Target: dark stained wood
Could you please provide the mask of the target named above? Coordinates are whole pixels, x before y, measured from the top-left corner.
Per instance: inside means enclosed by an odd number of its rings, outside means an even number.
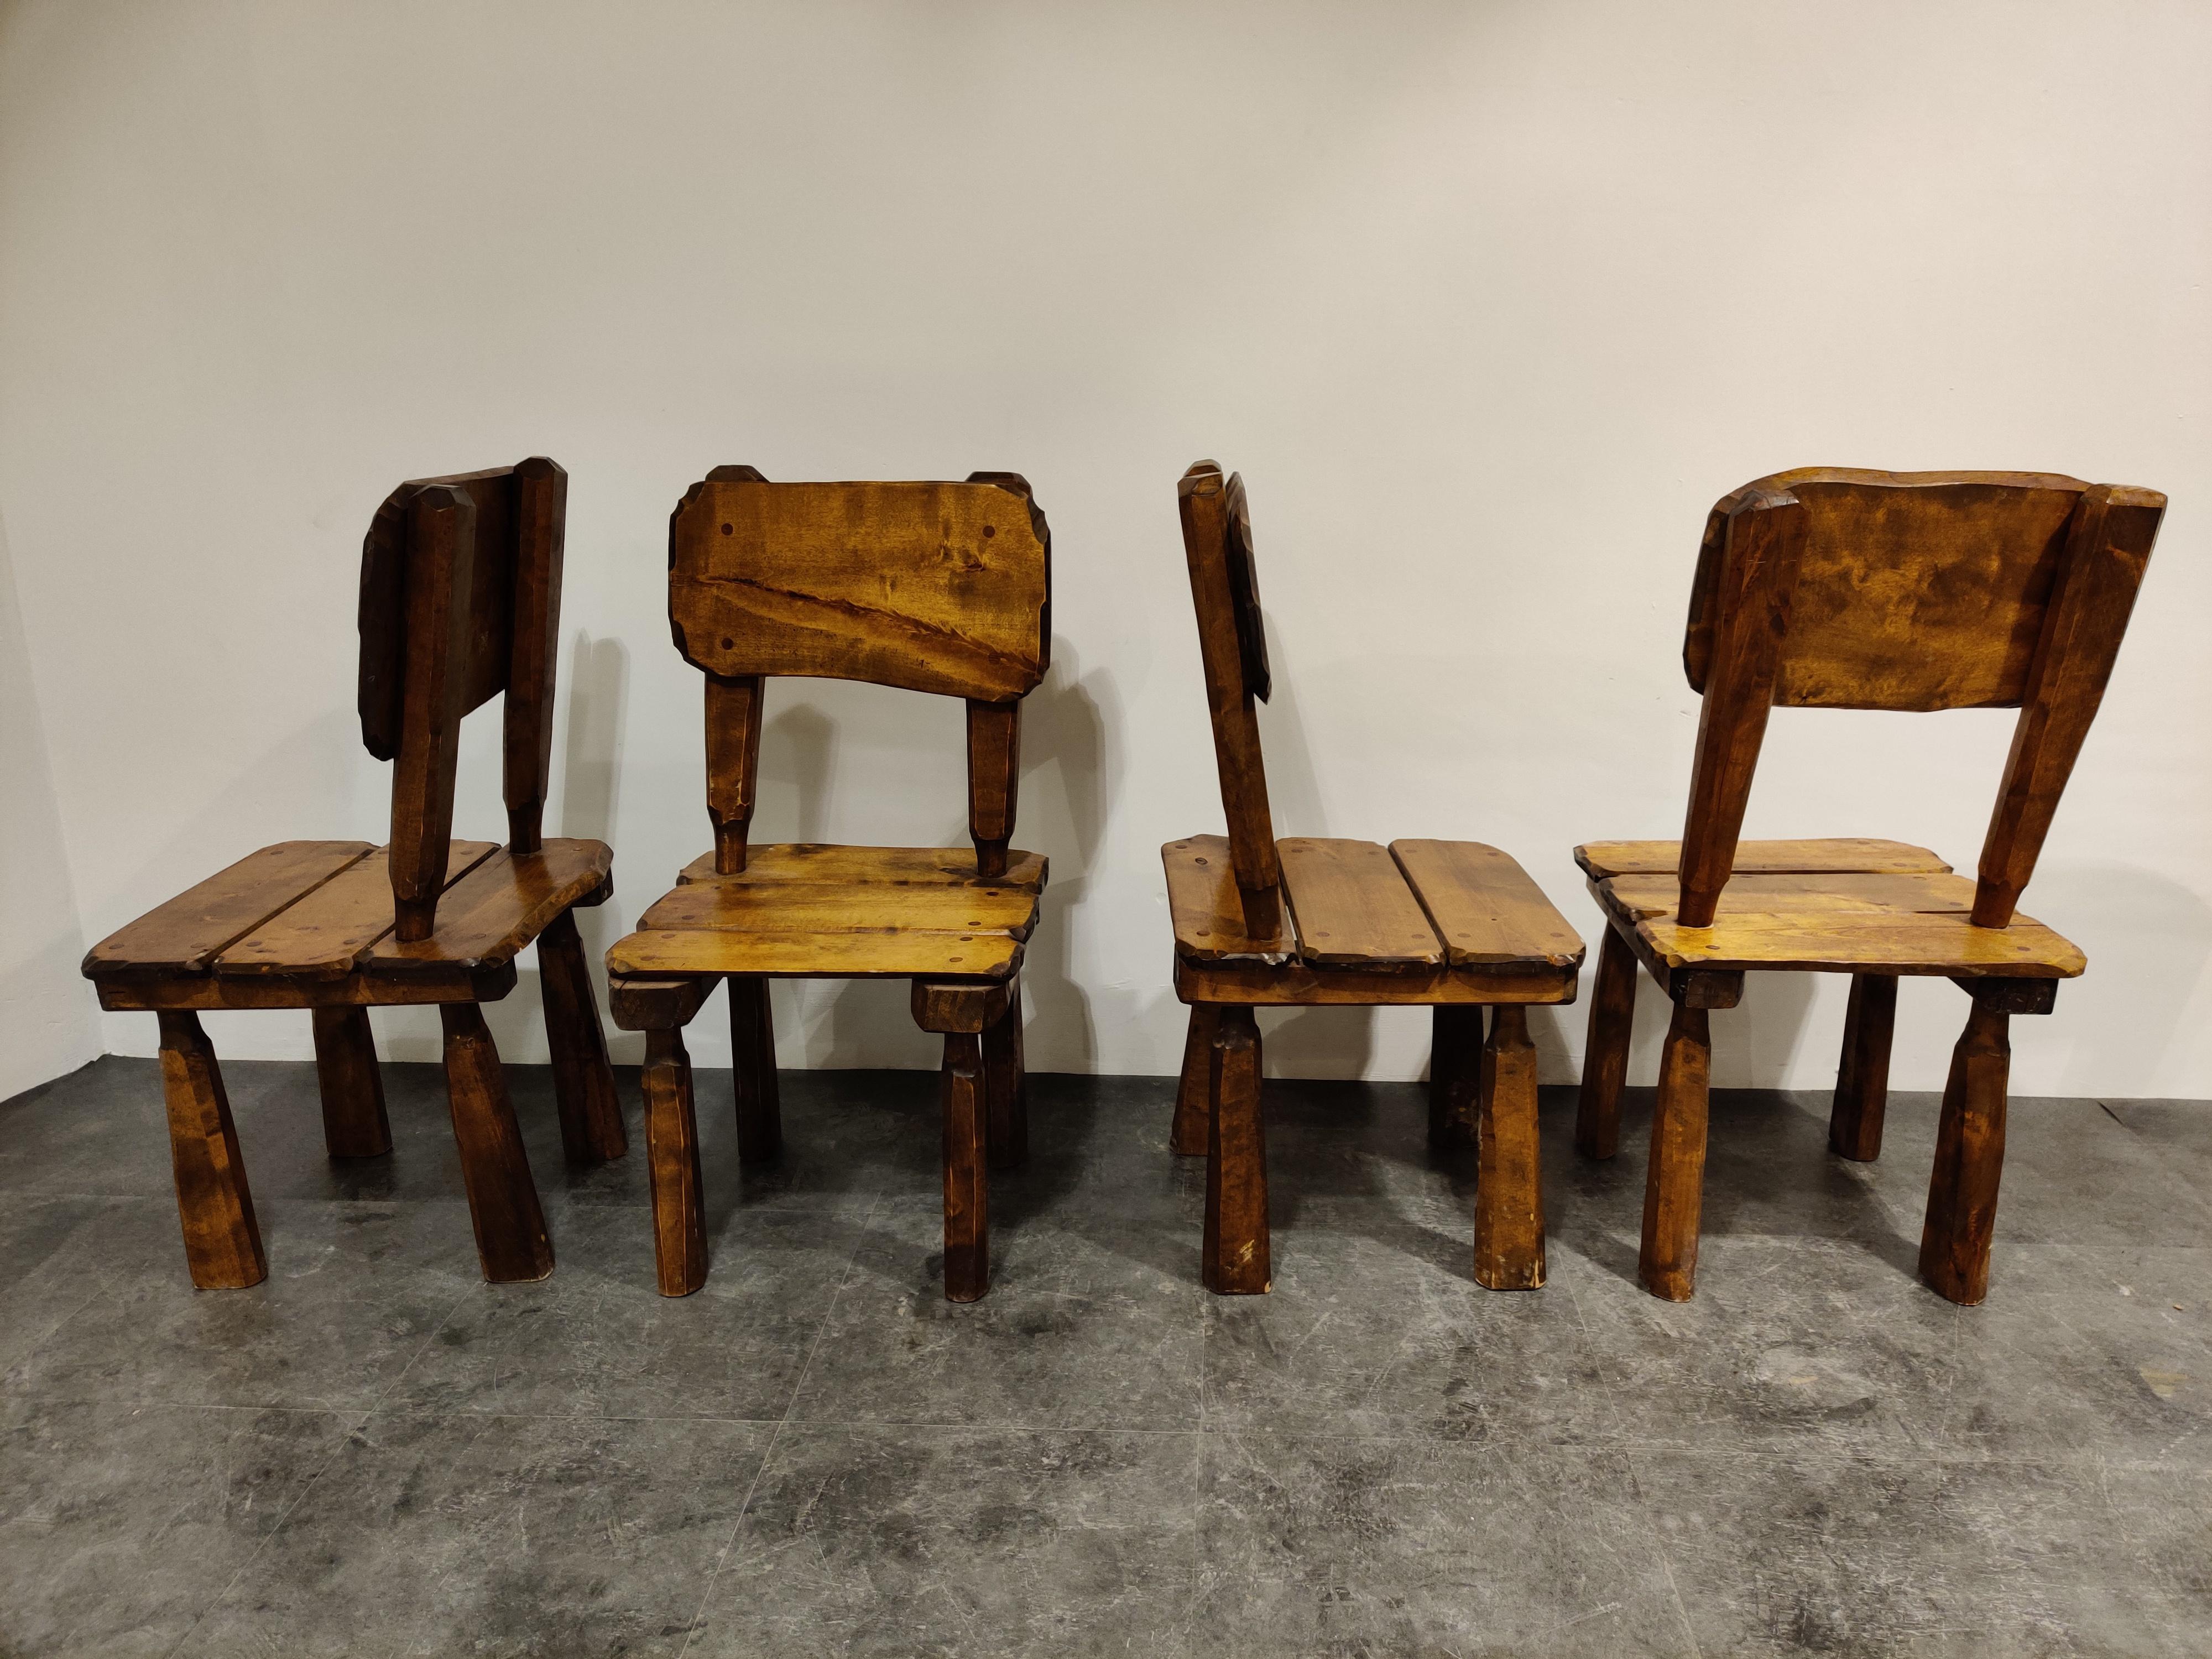
[[[2007,926],[2034,868],[2050,824],[2108,682],[2162,518],[2166,499],[2154,492],[2101,485],[2084,490],[2072,514],[2058,574],[2021,699],[2021,710],[1981,857],[1973,921],[1985,928]]]
[[[543,1279],[554,1270],[553,1253],[495,1046],[474,1002],[441,1006],[449,1103],[483,1277],[494,1284]]]
[[[1200,836],[1168,843],[1161,848],[1178,957],[1201,963],[1284,964],[1297,960],[1297,944],[1288,910],[1279,903],[1261,906],[1255,914],[1245,905],[1246,892],[1238,887],[1230,843],[1223,836]]]
[[[1026,1162],[1028,1151],[1028,1121],[1026,1079],[1023,1054],[1023,1015],[1018,980],[1008,986],[1006,1011],[981,1035],[988,1107],[988,1141],[990,1168],[1002,1171],[1018,1169]]]
[[[653,976],[617,975],[609,976],[609,1000],[611,1015],[619,1029],[632,1030],[679,1028],[688,1024],[720,981],[719,975]]]
[[[1414,840],[1393,842],[1389,849],[1424,910],[1452,966],[1474,968],[1493,965],[1516,969],[1537,963],[1578,969],[1584,956],[1584,944],[1517,862],[1496,848],[1474,842]]]
[[[670,617],[678,651],[696,667],[726,677],[787,674],[862,679],[910,690],[998,702],[1019,697],[1041,682],[1048,659],[1048,538],[1030,495],[1002,482],[795,483],[712,477],[693,487],[671,520]]]
[[[724,876],[741,874],[747,869],[749,828],[757,803],[757,769],[766,681],[760,676],[725,677],[709,673],[704,677],[708,814],[714,832],[713,872]]]
[[[1878,1159],[1881,1144],[1898,985],[1895,975],[1855,974],[1847,1007],[1843,1052],[1832,1108],[1829,1141],[1832,1152],[1851,1161],[1869,1162]]]
[[[1269,688],[1251,679],[1245,641],[1259,630],[1255,588],[1251,603],[1240,610],[1231,569],[1231,491],[1217,465],[1200,461],[1187,471],[1178,484],[1179,509],[1198,629],[1221,789],[1237,885],[1261,892],[1277,888],[1280,878],[1255,703]],[[1249,569],[1249,512],[1237,561]]]
[[[1637,973],[1636,956],[1616,928],[1608,926],[1604,932],[1591,1001],[1583,1074],[1580,1082],[1575,1141],[1577,1151],[1584,1157],[1601,1160],[1613,1158],[1618,1151],[1620,1107],[1632,1035]]]
[[[2009,1015],[1989,1001],[1977,998],[1954,1052],[1945,1092],[1918,1263],[1923,1279],[1953,1303],[1974,1306],[1986,1297],[1991,1243],[2005,1144]]]
[[[1428,1140],[1436,1152],[1477,1145],[1480,1133],[1480,1096],[1484,1034],[1483,1010],[1479,1005],[1437,1006],[1432,1015],[1432,1049],[1429,1089]]]
[[[460,1001],[494,1002],[513,990],[519,976],[512,962],[473,972],[454,969],[441,974],[398,980],[379,979],[357,972],[343,978],[302,981],[270,976],[106,976],[94,981],[101,1008],[111,1011],[213,1010],[293,1010],[327,1006],[432,1006]]]
[[[1479,1172],[1474,1212],[1474,1277],[1480,1285],[1496,1291],[1541,1287],[1546,1279],[1545,1234],[1541,1182],[1536,1054],[1528,1034],[1525,1006],[1498,1006],[1481,1052],[1479,1090]]]
[[[1928,849],[1892,841],[1850,837],[1809,840],[1739,841],[1731,869],[1738,876],[1828,872],[1858,874],[1948,874],[1953,867]],[[1617,841],[1587,843],[1574,849],[1575,860],[1594,881],[1634,874],[1674,875],[1678,869],[1682,842],[1676,841]]]
[[[2054,1011],[2057,981],[2051,979],[1973,978],[1954,976],[1954,982],[1984,1006],[2008,1014],[2046,1015]]]
[[[1299,958],[1308,966],[1392,972],[1443,966],[1446,955],[1419,900],[1388,851],[1377,843],[1346,839],[1291,838],[1278,842],[1283,884],[1297,934]]]
[[[177,1194],[191,1283],[201,1289],[241,1288],[259,1283],[267,1274],[266,1262],[234,1127],[216,1054],[194,1013],[167,1011],[161,1015],[161,1062]]]
[[[1180,1157],[1205,1157],[1207,1152],[1211,1106],[1210,1086],[1213,1039],[1221,1014],[1218,1007],[1202,1004],[1191,1006],[1170,1137],[1171,1152]]]
[[[262,848],[144,915],[94,946],[83,960],[82,972],[90,978],[130,974],[189,975],[204,973],[226,949],[376,849],[362,842],[287,842]]]
[[[1213,1041],[1209,1091],[1214,1103],[1209,1123],[1208,1176],[1202,1250],[1202,1275],[1206,1288],[1216,1294],[1261,1294],[1271,1289],[1272,1272],[1264,1126],[1261,1109],[1261,1054],[1260,1033],[1249,1008],[1223,1009]]]
[[[1639,1280],[1654,1295],[1670,1301],[1686,1301],[1693,1291],[1699,1237],[1703,1172],[1707,1145],[1711,1055],[1709,1016],[1705,1010],[1676,1004],[1664,1047],[1652,1125],[1639,1262]]]
[[[451,485],[425,485],[410,503],[402,712],[393,787],[390,861],[399,939],[426,939],[433,931],[438,897],[446,884],[460,722],[466,711],[477,518],[477,506],[466,493]]]
[[[551,752],[565,538],[566,471],[546,457],[533,457],[514,469],[514,550],[507,607],[511,626],[502,732],[503,796],[509,823],[508,849],[520,854],[540,848]],[[483,519],[480,509],[477,533],[483,535]]]
[[[648,1165],[653,1205],[657,1280],[660,1295],[674,1297],[690,1295],[704,1285],[708,1263],[691,1066],[679,1029],[665,1026],[647,1030],[646,1061],[642,1075]]]
[[[350,866],[228,947],[213,963],[213,971],[222,976],[266,976],[293,980],[336,979],[352,974],[395,926],[395,905],[386,852],[378,851]],[[498,850],[493,842],[453,842],[445,864],[450,880],[461,878]]]
[[[941,1086],[943,1120],[944,1269],[946,1299],[957,1303],[978,1301],[987,1291],[989,1285],[988,1115],[980,1038],[973,1033],[956,1030],[945,1033]]]
[[[1208,966],[1176,957],[1174,984],[1179,1000],[1188,1004],[1206,1003],[1251,1006],[1431,1006],[1445,1005],[1570,1004],[1577,994],[1577,975],[1571,970],[1548,969],[1510,976],[1492,971],[1439,967],[1412,972],[1382,973],[1364,969],[1316,969],[1297,962],[1273,968],[1237,963]]]
[[[1002,1018],[1009,1004],[1010,985],[1005,982],[936,981],[916,978],[911,988],[910,1004],[912,1015],[921,1030],[934,1033],[980,1035]]]
[[[1005,874],[989,878],[976,874],[973,853],[965,848],[868,847],[821,844],[774,844],[750,848],[741,885],[753,889],[775,883],[810,885],[888,886],[926,885],[1018,889],[1041,893],[1048,878],[1048,860],[1033,852],[1012,850]],[[713,854],[708,853],[685,866],[678,878],[682,885],[718,880]]]
[[[544,841],[538,853],[518,854],[499,848],[450,884],[441,902],[439,923],[433,935],[418,942],[402,942],[395,933],[376,940],[362,959],[362,967],[372,975],[398,976],[460,968],[472,970],[510,961],[571,907],[599,903],[611,890],[611,853],[604,842],[552,837]]]
[[[769,982],[763,977],[738,976],[728,980],[730,1018],[732,1044],[734,1106],[740,1159],[748,1164],[765,1163],[779,1156],[782,1145],[779,1089]]]
[[[1785,492],[1744,491],[1727,516],[1723,556],[1712,598],[1711,664],[1705,679],[1680,866],[1682,922],[1689,927],[1706,927],[1729,876],[1778,677],[1807,532],[1805,509]]]
[[[316,1007],[311,1013],[327,1153],[335,1159],[380,1157],[392,1152],[392,1142],[372,1031],[365,1007]]]
[[[627,1154],[627,1136],[582,943],[571,911],[563,908],[545,924],[537,940],[544,1012],[565,1157],[574,1165],[592,1165]]]
[[[975,850],[977,875],[992,879],[1005,874],[1017,803],[1019,768],[1020,703],[988,703],[970,699],[966,703],[970,834]]]

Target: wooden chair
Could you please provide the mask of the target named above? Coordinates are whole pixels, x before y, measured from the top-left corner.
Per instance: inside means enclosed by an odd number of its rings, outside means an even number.
[[[94,947],[82,965],[106,1009],[155,1011],[175,1176],[191,1280],[201,1288],[252,1286],[266,1276],[265,1259],[222,1076],[198,1011],[248,1008],[312,1009],[326,1146],[333,1158],[378,1157],[392,1147],[367,1009],[431,1004],[441,1009],[451,1109],[483,1272],[494,1283],[543,1279],[555,1261],[496,1051],[478,1006],[514,988],[516,953],[536,940],[564,1145],[571,1159],[592,1163],[624,1153],[624,1128],[572,908],[600,903],[611,894],[611,851],[600,842],[541,836],[550,759],[567,477],[560,466],[538,457],[510,468],[403,483],[380,507],[364,544],[360,609],[359,703],[364,744],[377,758],[394,760],[391,842],[289,842],[263,848],[140,918]],[[502,691],[507,845],[450,839],[459,722],[465,714]]]
[[[1692,591],[1684,663],[1704,702],[1682,841],[1590,842],[1575,852],[1608,922],[1592,1004],[1576,1142],[1585,1156],[1613,1156],[1639,961],[1674,1003],[1662,1057],[1644,1216],[1639,1276],[1654,1296],[1684,1301],[1693,1290],[1707,1124],[1710,1010],[1736,1006],[1747,970],[1815,970],[1853,975],[1829,1142],[1840,1157],[1871,1161],[1880,1150],[1898,977],[1948,975],[1973,999],[1945,1093],[1918,1266],[1931,1287],[1957,1304],[1984,1299],[2003,1147],[2009,1015],[2049,1013],[2057,981],[2083,971],[2081,952],[2015,909],[2110,674],[2166,503],[2157,492],[2048,475],[1804,469],[1760,479],[1722,499],[1709,516]],[[1739,842],[1738,836],[1771,707],[1912,709],[2018,707],[2021,712],[1973,883],[1924,848],[1873,839]]]
[[[911,978],[913,1016],[924,1030],[944,1035],[945,1294],[956,1303],[976,1300],[988,1289],[988,1167],[1012,1168],[1026,1155],[1018,972],[1048,871],[1043,856],[1010,848],[1017,795],[1020,699],[1042,679],[1049,658],[1049,532],[1024,479],[1010,473],[974,473],[967,482],[770,483],[751,467],[724,466],[692,488],[671,518],[670,615],[677,649],[705,675],[708,807],[715,843],[608,953],[615,1020],[647,1035],[645,1080],[659,1287],[668,1297],[697,1291],[708,1271],[691,1078],[681,1030],[721,979],[729,982],[739,1158],[771,1158],[781,1143],[769,982],[771,978]],[[749,844],[766,678],[776,674],[855,679],[965,700],[969,821],[974,850]]]
[[[1172,1138],[1176,1153],[1208,1158],[1202,1278],[1217,1294],[1265,1293],[1272,1278],[1256,1006],[1429,1006],[1435,1009],[1429,1128],[1436,1146],[1472,1140],[1479,1149],[1474,1277],[1492,1290],[1536,1288],[1546,1278],[1534,1060],[1524,1006],[1574,1000],[1583,944],[1519,866],[1499,849],[1474,842],[1274,839],[1255,707],[1272,689],[1243,481],[1202,460],[1180,480],[1180,508],[1229,836],[1190,836],[1162,848],[1176,943],[1175,988],[1191,1012]]]

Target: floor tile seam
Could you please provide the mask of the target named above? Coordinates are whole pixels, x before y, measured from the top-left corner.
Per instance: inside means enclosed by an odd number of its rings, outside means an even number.
[[[460,1310],[478,1291],[472,1286],[459,1292],[438,1321],[424,1336],[405,1364],[398,1369],[370,1403],[368,1410],[372,1413],[380,1409],[398,1388]]]

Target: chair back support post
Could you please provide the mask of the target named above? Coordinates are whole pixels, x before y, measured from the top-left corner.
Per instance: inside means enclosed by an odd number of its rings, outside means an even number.
[[[1729,875],[1779,672],[1807,532],[1805,507],[1788,492],[1747,491],[1724,520],[1725,544],[1710,622],[1712,633],[1679,872],[1680,926],[1710,927]]]
[[[970,699],[966,702],[967,750],[970,834],[976,854],[978,876],[994,878],[1006,875],[1015,817],[1018,782],[1021,704],[1018,702],[997,703]]]
[[[389,866],[395,902],[397,939],[408,943],[429,939],[447,868],[460,721],[465,711],[472,583],[475,576],[477,508],[469,493],[451,485],[434,483],[417,490],[408,507],[404,611],[404,665],[392,800]]]
[[[533,457],[514,468],[514,549],[510,653],[503,712],[503,797],[509,821],[509,851],[520,854],[541,851],[552,739],[565,531],[566,471],[547,458]]]
[[[1265,688],[1255,685],[1255,657],[1263,647],[1255,593],[1240,605],[1232,567],[1232,485],[1241,498],[1241,483],[1224,477],[1217,464],[1205,460],[1194,465],[1178,483],[1178,504],[1200,641],[1220,787],[1235,875],[1255,936],[1271,936],[1279,915],[1281,877],[1269,805],[1255,704]]]
[[[722,875],[741,874],[746,868],[749,829],[757,799],[757,769],[765,686],[763,676],[726,677],[709,672],[704,674],[708,814],[714,830],[716,873]]]
[[[2069,523],[2058,575],[2044,615],[2043,626],[1979,863],[1972,921],[1979,927],[2000,928],[2008,925],[2032,875],[2058,803],[2104,694],[2142,579],[2165,507],[2163,495],[2132,488],[2096,484],[2082,491]]]

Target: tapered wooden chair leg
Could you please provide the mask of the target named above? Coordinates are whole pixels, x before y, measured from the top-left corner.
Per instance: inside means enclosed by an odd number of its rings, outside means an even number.
[[[1171,1150],[1176,1156],[1201,1157],[1207,1156],[1211,1112],[1211,1080],[1213,1042],[1222,1012],[1218,1006],[1201,1004],[1191,1006],[1171,1134]]]
[[[1604,929],[1590,1009],[1575,1137],[1577,1152],[1594,1159],[1611,1158],[1618,1151],[1620,1109],[1632,1031],[1638,964],[1628,945],[1609,925]]]
[[[542,1279],[553,1271],[554,1255],[495,1043],[475,1003],[441,1004],[449,1102],[483,1276],[493,1284]]]
[[[665,1297],[683,1297],[699,1290],[709,1269],[703,1209],[703,1195],[691,1066],[680,1029],[647,1030],[646,1062],[642,1081],[659,1291]]]
[[[1212,1044],[1210,1091],[1214,1104],[1211,1114],[1202,1270],[1205,1287],[1217,1294],[1259,1294],[1271,1289],[1272,1277],[1264,1127],[1261,1109],[1261,1043],[1255,1017],[1249,1007],[1223,1008]]]
[[[1478,1178],[1474,1219],[1474,1278],[1486,1288],[1501,1291],[1539,1288],[1546,1280],[1546,1266],[1535,1050],[1528,1035],[1526,1009],[1519,1005],[1503,1005],[1494,1009],[1489,1037],[1480,1054]]]
[[[1692,1295],[1698,1245],[1703,1174],[1707,1143],[1710,1075],[1710,1032],[1707,1010],[1675,1004],[1665,1045],[1653,1121],[1639,1261],[1639,1279],[1652,1295],[1672,1301],[1686,1301]]]
[[[945,1280],[946,1299],[960,1304],[978,1300],[988,1291],[989,1280],[988,1145],[987,1117],[980,1036],[975,1033],[946,1033],[941,1084],[943,1116]]]
[[[392,1142],[368,1010],[363,1006],[319,1006],[311,1010],[321,1105],[328,1155],[334,1158],[372,1158],[391,1152]]]
[[[764,1162],[778,1157],[782,1146],[778,1077],[769,979],[760,975],[733,975],[727,981],[732,1046],[735,1109],[740,1159],[748,1164]]]
[[[626,1155],[627,1141],[619,1099],[581,940],[571,912],[563,912],[542,931],[536,945],[541,973],[543,1010],[551,1056],[554,1085],[566,1157],[572,1164],[592,1164]]]
[[[1832,1151],[1848,1160],[1867,1162],[1876,1160],[1881,1152],[1899,978],[1895,975],[1854,974],[1849,998],[1843,1050],[1832,1108],[1829,1139]]]
[[[1954,1051],[1942,1104],[1936,1157],[1919,1258],[1919,1270],[1926,1284],[1952,1302],[1972,1306],[1986,1296],[1991,1243],[2004,1149],[2009,1052],[2008,1015],[1978,998]]]
[[[266,1278],[266,1263],[233,1120],[215,1052],[194,1012],[165,1010],[158,1014],[161,1035],[160,1057],[172,1148],[173,1173],[190,1274],[198,1288],[244,1288]]]
[[[1022,1059],[1022,1011],[1018,982],[1010,987],[1006,1012],[981,1035],[982,1055],[986,1076],[988,1118],[988,1140],[990,1167],[994,1170],[1017,1169],[1026,1161],[1028,1145],[1026,1085]]]
[[[1429,1088],[1429,1144],[1435,1152],[1476,1144],[1479,1135],[1477,1097],[1480,1085],[1484,1038],[1482,1007],[1473,1005],[1443,1005],[1433,1008],[1431,1067]]]

